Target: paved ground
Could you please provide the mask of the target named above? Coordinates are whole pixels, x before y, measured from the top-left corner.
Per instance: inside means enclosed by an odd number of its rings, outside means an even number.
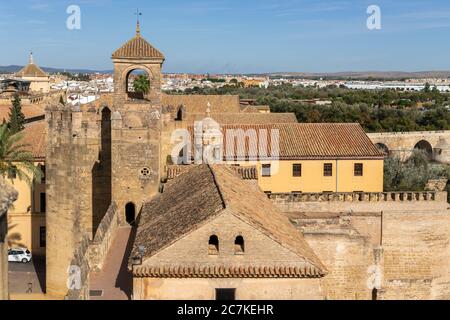
[[[9,290],[11,294],[24,294],[28,293],[39,294],[43,293],[43,289],[45,284],[45,257],[33,257],[31,261],[25,264],[24,263],[8,262],[9,274]]]
[[[103,290],[103,295],[100,297],[91,296],[91,300],[127,300],[131,299],[132,289],[132,276],[127,269],[129,255],[131,251],[134,240],[135,230],[130,227],[120,227],[107,255],[104,266],[102,271],[97,273],[92,272],[90,275],[90,288],[91,292],[95,290]]]

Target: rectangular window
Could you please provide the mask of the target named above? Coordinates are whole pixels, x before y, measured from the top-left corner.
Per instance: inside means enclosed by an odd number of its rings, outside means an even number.
[[[46,211],[46,194],[44,193],[40,193],[40,213],[45,213]]]
[[[42,226],[40,228],[40,247],[46,247],[46,227]]]
[[[358,163],[354,164],[354,176],[363,176],[363,164],[361,163]]]
[[[236,289],[216,289],[216,300],[223,301],[231,301],[235,300]]]
[[[333,175],[333,165],[330,163],[325,163],[324,166],[324,175],[325,177],[329,177]]]
[[[271,165],[269,164],[263,164],[262,167],[262,176],[265,177],[271,177]]]
[[[40,168],[42,172],[42,176],[41,183],[44,184],[45,184],[46,180],[45,173],[46,175],[46,169],[45,165],[42,165]]]
[[[302,165],[300,164],[294,164],[293,167],[293,177],[301,177],[302,175]]]

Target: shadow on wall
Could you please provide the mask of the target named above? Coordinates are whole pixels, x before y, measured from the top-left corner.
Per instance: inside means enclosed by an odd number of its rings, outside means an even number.
[[[99,154],[99,161],[96,162],[92,170],[92,205],[93,213],[92,226],[93,234],[95,234],[99,225],[107,211],[112,201],[111,178],[111,112],[109,108],[105,107],[102,111],[101,132],[101,142]]]

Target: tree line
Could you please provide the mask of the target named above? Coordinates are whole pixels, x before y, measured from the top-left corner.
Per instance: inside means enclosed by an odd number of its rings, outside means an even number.
[[[359,122],[367,132],[387,132],[441,130],[450,130],[450,94],[442,93],[428,85],[420,92],[406,92],[392,89],[378,90],[353,90],[342,87],[332,86],[323,88],[297,87],[286,84],[279,86],[271,86],[267,89],[255,87],[245,88],[232,85],[227,85],[221,88],[197,88],[189,89],[183,92],[174,91],[170,94],[201,94],[238,95],[243,99],[255,99],[257,104],[270,106],[271,112],[291,112],[295,114],[299,122]],[[314,100],[312,99],[328,100],[332,103],[328,105],[317,105],[304,100]]]

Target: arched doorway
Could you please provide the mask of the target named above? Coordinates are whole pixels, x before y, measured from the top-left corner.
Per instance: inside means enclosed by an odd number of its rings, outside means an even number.
[[[145,70],[141,69],[134,69],[127,73],[125,87],[129,99],[138,100],[145,99],[146,95],[150,92],[150,78],[148,74]]]
[[[131,203],[127,203],[125,207],[125,212],[126,222],[131,225],[133,225],[135,224],[136,216],[136,211],[134,203],[130,202]]]
[[[433,153],[433,149],[431,145],[428,141],[424,140],[422,140],[418,142],[414,147],[415,150],[420,150],[424,152],[428,157],[430,159],[432,159]]]
[[[177,110],[177,112],[176,116],[175,121],[183,121],[184,112],[184,108],[183,106],[179,106]]]
[[[389,149],[385,144],[381,143],[376,143],[375,145],[378,150],[382,152],[387,156],[389,155]]]

